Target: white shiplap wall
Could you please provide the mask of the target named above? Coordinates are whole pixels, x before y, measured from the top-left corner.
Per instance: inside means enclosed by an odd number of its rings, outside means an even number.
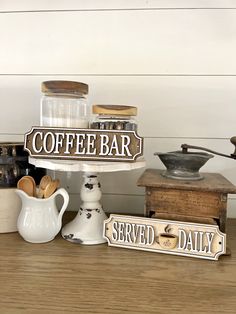
[[[236,133],[236,1],[190,0],[115,1],[95,0],[86,1],[70,0],[32,1],[28,0],[8,1],[0,0],[0,7],[0,106],[1,112],[0,141],[22,140],[24,133],[39,122],[40,83],[45,80],[54,79],[65,79],[86,82],[90,87],[89,103],[121,103],[138,106],[139,116],[139,134],[145,137],[145,155],[147,167],[164,168],[153,154],[156,151],[169,151],[178,149],[183,142],[208,148],[230,154],[234,150],[228,139]],[[144,204],[144,189],[136,187],[137,179],[144,169],[130,172],[111,173],[101,174],[104,210],[112,212],[142,213]],[[203,167],[202,171],[219,172],[236,185],[236,162],[217,156]],[[71,194],[70,209],[78,209],[78,194],[82,174],[74,174],[57,173],[63,184]],[[236,217],[236,197],[232,194],[229,201],[229,216]]]

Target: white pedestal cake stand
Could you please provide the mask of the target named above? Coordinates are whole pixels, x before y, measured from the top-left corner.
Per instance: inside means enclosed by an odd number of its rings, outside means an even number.
[[[82,202],[79,208],[78,214],[76,216],[73,221],[64,226],[61,233],[63,238],[71,242],[79,243],[89,245],[105,243],[106,241],[103,237],[103,222],[107,217],[103,210],[100,200],[102,195],[99,182],[97,177],[97,173],[105,172],[128,171],[145,167],[145,163],[144,158],[134,162],[108,162],[61,160],[56,160],[36,158],[29,157],[29,162],[37,167],[39,167],[57,171],[72,172],[84,172],[84,181],[82,185],[80,194]]]

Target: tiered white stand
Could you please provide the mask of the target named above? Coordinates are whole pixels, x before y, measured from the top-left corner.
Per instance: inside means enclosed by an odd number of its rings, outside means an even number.
[[[106,172],[128,171],[140,168],[145,167],[145,162],[143,159],[133,162],[117,162],[83,161],[42,159],[29,157],[29,162],[35,166],[57,171],[72,172],[83,172],[84,181],[82,185],[80,195],[82,202],[79,208],[78,214],[76,216],[73,221],[64,226],[61,233],[63,238],[71,242],[79,243],[89,245],[104,243],[107,241],[103,237],[103,222],[107,217],[103,210],[100,200],[102,195],[97,173]]]

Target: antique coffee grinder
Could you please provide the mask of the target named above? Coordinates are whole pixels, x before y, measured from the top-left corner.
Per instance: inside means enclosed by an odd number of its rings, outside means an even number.
[[[222,153],[216,152],[207,148],[185,144],[181,144],[182,151],[177,151],[165,153],[154,153],[154,155],[157,155],[166,167],[167,169],[162,175],[169,178],[184,180],[199,180],[204,178],[199,172],[199,170],[209,159],[214,157],[214,155],[218,155],[227,158],[236,159],[236,147],[234,152],[230,156]],[[200,152],[189,152],[188,149],[194,149],[204,151],[212,153],[211,154]],[[232,137],[230,140],[232,144],[236,146],[236,142],[236,137]]]
[[[166,167],[166,170],[154,169],[146,169],[138,180],[137,185],[145,187],[146,191],[145,208],[145,216],[171,220],[210,224],[218,224],[220,231],[225,233],[226,229],[227,205],[227,200],[228,194],[236,194],[236,187],[223,176],[218,173],[199,173],[199,169],[210,159],[217,155],[229,158],[236,159],[236,149],[231,155],[227,155],[213,151],[207,148],[190,145],[186,144],[181,145],[182,150],[165,153],[155,153],[160,159]],[[231,143],[236,145],[236,137],[231,137]],[[191,150],[199,150],[202,152],[195,152]]]

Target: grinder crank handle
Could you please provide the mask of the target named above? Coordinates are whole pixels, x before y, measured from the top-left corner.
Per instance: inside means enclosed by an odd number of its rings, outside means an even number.
[[[231,136],[230,142],[235,146],[235,150],[234,151],[231,155],[232,158],[236,159],[236,136],[232,137]]]
[[[192,149],[196,149],[201,150],[212,153],[216,155],[217,155],[233,159],[236,159],[236,136],[232,137],[231,136],[230,142],[235,146],[235,150],[234,151],[231,155],[228,155],[211,150],[210,149],[198,146],[189,145],[187,144],[183,144],[181,145],[182,151],[183,153],[187,153],[188,148]]]

